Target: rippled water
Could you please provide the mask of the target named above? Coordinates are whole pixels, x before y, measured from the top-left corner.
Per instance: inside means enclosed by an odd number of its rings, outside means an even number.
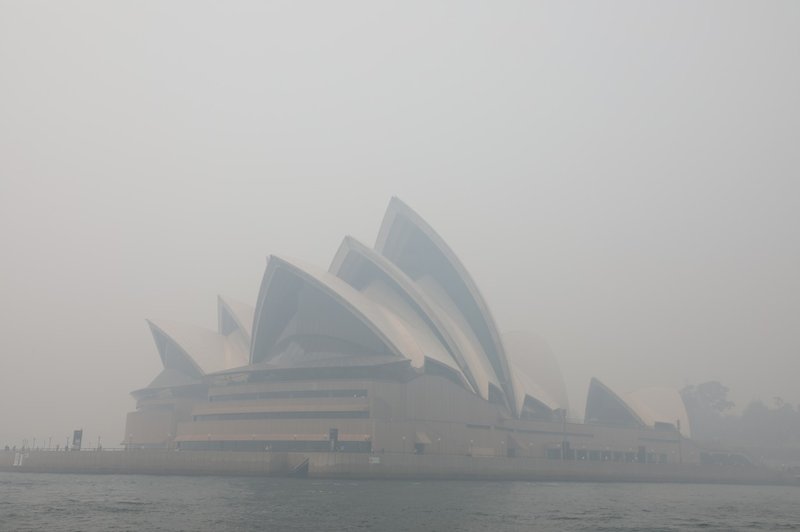
[[[212,530],[368,530],[389,531],[644,530],[800,530],[800,488],[708,485],[486,482],[334,481],[264,478],[68,475],[0,473],[0,530],[118,531],[127,530],[199,531]]]

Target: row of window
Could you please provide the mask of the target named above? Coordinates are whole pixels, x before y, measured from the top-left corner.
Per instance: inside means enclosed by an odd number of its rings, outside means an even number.
[[[493,429],[508,432],[512,432],[532,434],[542,434],[581,437],[591,438],[595,436],[590,433],[577,433],[558,431],[538,430],[506,427],[477,424],[466,424],[467,428],[489,430]]]
[[[212,402],[235,401],[240,401],[266,399],[299,398],[367,398],[367,389],[339,389],[337,390],[285,390],[267,391],[247,393],[238,393],[210,396],[208,400]]]
[[[599,450],[569,449],[552,448],[547,450],[547,459],[561,460],[563,455],[563,460],[594,461],[622,462],[631,463],[667,463],[668,459],[666,453],[641,452],[630,452]]]
[[[328,452],[332,451],[339,452],[371,452],[371,442],[356,441],[352,442],[332,441],[260,440],[228,441],[211,441],[180,442],[177,447],[182,450],[231,451],[262,452],[266,451],[279,452]]]
[[[192,420],[197,421],[241,420],[290,419],[346,419],[369,418],[369,411],[300,411],[294,412],[290,411],[288,412],[255,412],[235,413],[207,414],[195,415]]]

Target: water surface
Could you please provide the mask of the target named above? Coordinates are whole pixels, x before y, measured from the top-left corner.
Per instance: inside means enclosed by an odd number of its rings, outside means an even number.
[[[29,474],[0,472],[0,530],[117,531],[315,530],[438,531],[596,530],[600,531],[757,530],[800,530],[800,487],[660,484],[424,481],[348,481],[259,478]]]

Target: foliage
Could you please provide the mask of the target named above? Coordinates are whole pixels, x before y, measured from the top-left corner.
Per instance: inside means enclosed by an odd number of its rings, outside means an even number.
[[[717,381],[711,381],[696,385],[690,385],[681,390],[681,395],[688,409],[701,410],[707,413],[712,413],[722,414],[734,407],[735,405],[732,401],[728,400],[728,396],[729,389]]]
[[[700,440],[719,441],[734,444],[766,446],[800,446],[800,411],[778,397],[774,398],[771,407],[758,400],[750,402],[739,415],[729,413],[735,404],[727,398],[729,389],[717,381],[713,381],[686,387],[680,391],[690,419],[693,436]]]

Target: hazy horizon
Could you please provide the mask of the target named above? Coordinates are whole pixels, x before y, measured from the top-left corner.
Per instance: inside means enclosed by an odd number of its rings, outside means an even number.
[[[620,393],[647,386],[677,387],[718,379],[740,408],[755,399],[800,404],[800,245],[800,151],[797,147],[800,107],[798,2],[766,2],[564,4],[520,3],[277,3],[243,2],[40,3],[1,1],[0,6],[0,243],[2,251],[0,342],[0,445],[52,437],[54,446],[82,426],[86,445],[119,446],[127,413],[136,407],[130,391],[147,386],[161,367],[145,318],[164,318],[216,329],[218,293],[254,305],[268,254],[286,255],[326,268],[345,234],[372,245],[389,198],[397,195],[427,220],[459,256],[479,286],[501,331],[523,329],[545,337],[560,363],[574,417],[581,417],[589,380],[594,375]]]

